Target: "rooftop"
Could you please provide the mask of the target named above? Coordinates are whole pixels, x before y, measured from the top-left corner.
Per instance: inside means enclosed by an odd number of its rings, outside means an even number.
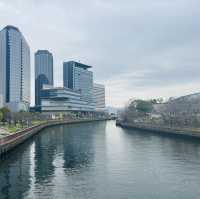
[[[4,29],[9,29],[7,30],[12,29],[13,29],[19,32],[21,31],[16,27],[11,25],[6,25],[8,26],[4,27]]]
[[[36,50],[38,51],[34,54],[51,54],[52,56],[52,53],[47,50]]]
[[[105,88],[105,85],[97,83],[94,83],[94,87],[103,88]]]
[[[200,92],[196,92],[198,93],[194,93],[187,95],[176,98],[173,100],[187,100],[200,99]]]
[[[64,62],[64,64],[67,63],[75,64],[76,67],[82,68],[86,69],[91,68],[93,67],[85,64],[79,63],[81,62],[71,61],[67,61],[69,62]]]

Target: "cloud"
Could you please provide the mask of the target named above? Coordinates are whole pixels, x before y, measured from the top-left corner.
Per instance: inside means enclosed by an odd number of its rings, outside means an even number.
[[[200,4],[199,0],[126,0],[124,1],[118,0],[30,0],[1,0],[0,5],[0,23],[2,27],[8,24],[12,24],[18,26],[25,36],[31,46],[32,52],[32,72],[34,72],[33,67],[33,53],[38,49],[48,49],[53,52],[55,65],[54,66],[56,85],[62,85],[62,61],[74,59],[93,66],[94,75],[97,82],[105,83],[107,87],[107,101],[109,105],[121,106],[130,98],[135,96],[140,97],[173,95],[175,91],[181,94],[199,91],[197,85],[200,84],[200,72],[199,68],[200,62],[200,58],[199,54],[200,50],[200,25],[199,27],[200,14],[199,10]],[[32,85],[34,83],[32,75]]]

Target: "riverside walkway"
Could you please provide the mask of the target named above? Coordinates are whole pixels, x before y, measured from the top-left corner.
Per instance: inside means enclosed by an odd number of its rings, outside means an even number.
[[[91,122],[98,121],[107,120],[107,118],[96,119],[86,118],[84,119],[80,119],[62,120],[56,120],[48,121],[44,123],[33,126],[30,127],[19,131],[15,133],[5,135],[5,131],[2,131],[2,137],[0,137],[0,156],[11,150],[28,139],[34,135],[38,133],[42,130],[49,127],[59,125],[71,124],[80,123]]]
[[[2,138],[6,136],[10,135],[10,132],[0,127],[0,138]]]

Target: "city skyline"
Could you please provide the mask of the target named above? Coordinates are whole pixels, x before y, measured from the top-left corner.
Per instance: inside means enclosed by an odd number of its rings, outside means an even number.
[[[34,68],[35,72],[34,76],[35,80],[35,110],[40,111],[80,110],[85,111],[97,110],[100,105],[96,102],[105,103],[105,88],[102,84],[100,90],[103,87],[104,98],[96,94],[94,87],[93,72],[89,70],[93,67],[79,62],[73,61],[63,62],[63,78],[62,87],[55,87],[54,82],[54,63],[53,55],[50,51],[38,49],[34,54]],[[7,106],[11,110],[15,112],[22,111],[28,111],[30,106],[30,84],[31,80],[30,51],[29,46],[18,27],[12,25],[8,25],[0,31],[0,85],[0,107]]]
[[[38,0],[0,0],[0,180],[0,199],[80,199],[135,199],[168,199],[199,199],[200,169],[200,58],[200,29],[199,25],[200,15],[200,0]]]
[[[117,1],[97,1],[91,2],[87,1],[82,2],[48,1],[44,0],[40,2],[40,6],[34,1],[14,1],[10,2],[3,0],[0,4],[0,19],[1,29],[8,24],[17,26],[24,34],[31,48],[31,64],[32,74],[34,74],[34,61],[33,53],[39,49],[46,49],[52,52],[55,58],[55,65],[54,70],[56,87],[62,85],[62,61],[75,60],[94,66],[95,81],[106,85],[107,92],[107,105],[122,106],[132,97],[141,98],[178,96],[200,91],[199,68],[200,59],[198,55],[199,48],[199,27],[196,25],[199,17],[198,7],[200,3],[196,0],[188,1],[184,0],[165,3],[165,1],[144,3],[144,1],[126,1],[126,4],[121,4]],[[34,77],[31,77],[32,93],[31,97],[33,102]],[[78,9],[79,14],[73,15],[72,11]],[[58,13],[56,17],[51,16],[53,12]],[[37,16],[34,12],[37,7]],[[138,9],[133,12],[134,7]]]

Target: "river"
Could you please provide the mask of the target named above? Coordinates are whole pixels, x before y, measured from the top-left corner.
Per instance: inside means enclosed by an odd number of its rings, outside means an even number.
[[[126,130],[115,126],[115,122],[110,121],[106,122],[98,122],[58,126],[46,129],[41,132],[5,156],[0,162],[0,199],[200,199],[200,140],[190,139],[178,137],[170,137],[158,135],[151,133],[140,132],[133,130]]]

